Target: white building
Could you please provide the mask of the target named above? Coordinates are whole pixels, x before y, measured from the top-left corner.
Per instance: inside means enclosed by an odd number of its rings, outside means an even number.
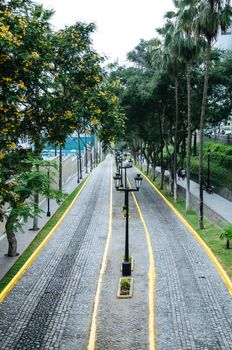
[[[230,28],[226,31],[224,31],[220,30],[219,33],[217,40],[215,44],[215,47],[221,49],[223,49],[232,50],[232,26],[230,26]]]

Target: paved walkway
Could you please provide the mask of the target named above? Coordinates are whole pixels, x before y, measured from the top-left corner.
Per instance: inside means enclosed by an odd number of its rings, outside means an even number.
[[[33,349],[86,350],[88,342],[97,283],[105,244],[108,233],[110,199],[111,165],[113,160],[109,157],[100,166],[95,169],[69,214],[35,261],[0,306],[1,321],[0,326],[0,350],[29,350]],[[136,195],[150,235],[156,265],[155,286],[155,327],[157,350],[232,350],[232,298],[214,266],[200,245],[144,179],[141,189]],[[113,190],[113,225],[106,270],[103,279],[97,317],[95,350],[149,350],[149,319],[148,284],[149,256],[144,229],[137,212],[132,197],[130,197],[130,253],[135,259],[133,299],[124,300],[116,298],[121,258],[124,252],[124,243],[125,221],[122,216],[123,194]],[[128,173],[132,184],[135,172],[132,168]]]
[[[203,192],[204,198],[204,202],[211,210],[219,215],[227,221],[231,223],[232,223],[232,202],[222,197],[215,193],[210,194],[205,191]],[[193,194],[198,200],[199,198],[199,186],[196,182],[190,181],[190,188],[191,194]],[[186,189],[186,180],[178,180],[178,185]]]
[[[215,193],[209,194],[204,189],[203,193],[204,197],[204,204],[214,212],[218,214],[221,218],[227,221],[232,224],[232,202],[222,197]],[[191,195],[193,195],[198,201],[199,199],[199,184],[193,181],[190,181],[190,189]],[[177,182],[179,186],[185,189],[186,189],[186,179],[182,180],[182,179],[178,180],[177,178]],[[159,174],[160,172],[160,167],[155,168]],[[167,170],[166,172],[167,176],[169,173]]]

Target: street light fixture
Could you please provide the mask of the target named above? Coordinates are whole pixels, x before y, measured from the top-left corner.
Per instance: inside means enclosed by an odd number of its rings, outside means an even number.
[[[130,188],[127,186],[126,173],[126,169],[132,166],[130,164],[128,165],[126,164],[120,168],[122,169],[120,170],[125,169],[125,187],[121,186],[122,180],[122,176],[120,173],[116,173],[114,177],[115,185],[115,187],[117,191],[121,191],[125,193],[125,208],[124,206],[126,220],[125,233],[125,253],[124,258],[122,264],[122,276],[131,276],[131,263],[129,255],[129,192],[134,192],[139,190],[141,186],[142,179],[143,179],[140,174],[137,174],[134,179],[135,183],[135,188]]]
[[[120,173],[116,173],[114,177],[113,178],[115,183],[115,187],[117,191],[121,185],[121,174]]]
[[[141,174],[136,174],[138,175],[134,178],[135,182],[135,186],[137,190],[139,190],[141,186],[141,184],[143,177],[142,179]]]

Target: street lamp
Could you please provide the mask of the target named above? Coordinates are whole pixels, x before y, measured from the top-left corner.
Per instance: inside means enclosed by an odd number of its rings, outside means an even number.
[[[141,185],[142,179],[141,175],[137,174],[134,179],[135,183],[135,188],[130,188],[127,186],[127,182],[125,178],[125,187],[121,186],[122,179],[122,175],[120,173],[116,173],[114,177],[115,185],[115,187],[117,191],[121,191],[125,193],[125,210],[126,216],[125,237],[125,253],[124,258],[122,264],[122,276],[130,276],[131,274],[131,262],[129,256],[129,192],[139,191]],[[125,172],[125,177],[126,175],[126,169],[131,166],[127,166],[129,167],[124,166]]]

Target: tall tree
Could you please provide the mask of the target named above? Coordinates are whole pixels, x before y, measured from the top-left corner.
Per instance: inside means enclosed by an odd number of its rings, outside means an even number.
[[[174,197],[174,201],[177,202],[177,150],[178,140],[179,118],[179,75],[183,70],[184,64],[180,57],[177,53],[176,48],[173,44],[175,29],[176,13],[171,11],[166,13],[165,17],[166,21],[165,25],[161,28],[157,29],[158,33],[162,35],[164,39],[163,41],[163,45],[162,66],[167,72],[174,80],[175,84],[175,111],[176,115],[175,124],[174,145],[173,164],[173,173]]]
[[[231,23],[232,9],[230,4],[230,0],[202,0],[198,1],[188,1],[189,5],[196,11],[193,20],[193,25],[195,30],[198,35],[202,35],[206,40],[205,70],[205,76],[202,100],[200,122],[200,151],[199,174],[199,194],[200,198],[199,211],[199,228],[204,229],[203,212],[203,145],[204,127],[206,110],[208,90],[208,85],[210,65],[211,49],[213,43],[217,37],[219,29],[226,30]]]
[[[192,14],[191,8],[185,6],[185,0],[181,1],[174,1],[177,8],[177,20],[175,29],[174,34],[173,46],[180,57],[185,61],[186,65],[187,87],[187,102],[188,128],[187,151],[186,188],[186,212],[189,212],[190,206],[190,177],[191,155],[192,124],[191,117],[192,110],[191,105],[192,104],[191,97],[191,74],[192,62],[199,54],[204,43],[204,42],[197,37],[192,28],[193,12]]]

